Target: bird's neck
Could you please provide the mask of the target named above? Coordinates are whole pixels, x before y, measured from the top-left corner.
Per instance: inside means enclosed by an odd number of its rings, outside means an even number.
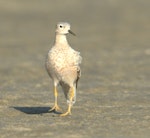
[[[67,46],[69,46],[66,36],[67,35],[61,34],[56,34],[55,41],[55,45],[57,46],[61,45],[62,47],[62,45]]]

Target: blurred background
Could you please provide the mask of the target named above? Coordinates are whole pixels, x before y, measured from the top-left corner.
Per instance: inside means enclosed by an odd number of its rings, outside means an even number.
[[[79,87],[78,102],[77,106],[87,104],[87,111],[90,104],[96,107],[99,105],[103,106],[110,105],[118,106],[131,105],[133,106],[138,104],[145,107],[148,111],[150,102],[150,96],[149,92],[150,88],[150,7],[150,0],[81,0],[72,1],[68,0],[63,1],[57,0],[0,0],[0,101],[1,111],[3,112],[2,117],[9,110],[5,107],[13,106],[49,106],[53,104],[52,86],[52,82],[49,78],[45,70],[45,58],[47,53],[52,46],[54,41],[56,23],[62,21],[68,21],[71,25],[71,30],[77,34],[77,38],[68,34],[69,43],[75,50],[80,51],[83,58],[83,61],[81,66],[82,72],[82,76],[79,83]],[[149,134],[148,128],[149,124],[143,124],[139,121],[136,127],[144,125],[144,128],[136,128],[132,130],[140,131],[138,134]],[[119,124],[115,131],[124,134],[132,129],[125,129],[128,131],[117,131],[120,127]],[[150,116],[145,112],[140,109],[140,113],[143,112],[143,116]],[[102,127],[98,123],[95,127],[100,129]],[[89,133],[93,134],[94,129],[93,127]],[[145,122],[149,122],[149,117],[148,117]],[[64,96],[61,94],[63,100],[65,101]],[[98,112],[96,116],[101,116]],[[5,134],[5,126],[3,130]],[[10,110],[10,113],[15,111]],[[88,131],[88,129],[83,130]]]

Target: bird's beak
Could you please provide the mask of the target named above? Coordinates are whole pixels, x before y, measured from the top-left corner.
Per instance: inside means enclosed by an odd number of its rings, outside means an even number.
[[[70,30],[69,29],[69,33],[75,36],[76,36],[76,34]]]

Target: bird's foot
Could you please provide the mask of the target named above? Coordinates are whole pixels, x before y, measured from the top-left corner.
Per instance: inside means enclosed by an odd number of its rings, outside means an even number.
[[[61,114],[60,116],[63,117],[69,115],[71,115],[71,112],[69,111],[66,112]]]
[[[58,105],[54,105],[49,111],[49,112],[56,111],[61,111],[61,109]]]

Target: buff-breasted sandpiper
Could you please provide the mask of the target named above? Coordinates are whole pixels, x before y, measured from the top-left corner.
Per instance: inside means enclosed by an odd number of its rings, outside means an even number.
[[[68,43],[66,36],[69,33],[75,35],[70,29],[70,24],[66,22],[61,22],[57,24],[56,29],[56,33],[55,31],[56,36],[55,37],[55,41],[53,46],[48,53],[46,61],[46,69],[49,75],[52,79],[54,84],[54,95],[55,99],[54,106],[49,110],[52,111],[57,111],[60,109],[57,102],[58,91],[57,90],[57,86],[60,84],[65,95],[68,105],[68,110],[64,113],[63,113],[59,116],[63,116],[70,115],[71,113],[71,109],[72,105],[76,102],[76,94],[77,84],[79,79],[81,75],[81,71],[79,65],[81,62],[82,58],[80,55],[80,53],[71,48],[69,44]]]

